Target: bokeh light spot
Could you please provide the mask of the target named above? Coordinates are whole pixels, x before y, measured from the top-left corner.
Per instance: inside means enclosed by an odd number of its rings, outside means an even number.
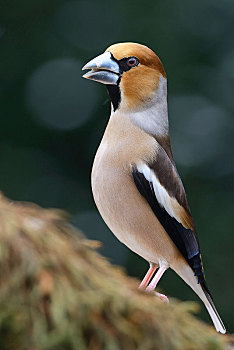
[[[26,90],[26,101],[31,111],[34,118],[39,122],[49,128],[61,130],[70,130],[80,126],[85,123],[89,119],[97,101],[97,88],[96,84],[92,84],[82,79],[82,71],[81,73],[82,64],[74,59],[70,58],[49,61],[37,69],[31,76],[28,82]]]
[[[229,122],[229,114],[224,110],[202,97],[198,96],[185,96],[181,95],[172,97],[169,99],[170,119],[172,127],[173,143],[174,154],[177,162],[184,166],[191,167],[198,167],[202,165],[201,171],[204,171],[204,167],[207,163],[208,168],[205,174],[215,176],[220,173],[219,169],[221,164],[217,162],[217,156],[222,155],[218,160],[222,163],[228,155],[225,148],[225,144],[221,141],[224,139]]]

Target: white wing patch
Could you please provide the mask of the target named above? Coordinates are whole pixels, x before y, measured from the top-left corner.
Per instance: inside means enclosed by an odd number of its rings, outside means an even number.
[[[150,184],[152,189],[154,192],[158,202],[161,207],[165,209],[170,216],[174,218],[180,223],[182,223],[181,220],[178,215],[181,209],[182,209],[180,205],[175,198],[172,198],[167,191],[160,183],[154,172],[145,163],[141,162],[137,167],[137,170],[144,175],[144,176]]]

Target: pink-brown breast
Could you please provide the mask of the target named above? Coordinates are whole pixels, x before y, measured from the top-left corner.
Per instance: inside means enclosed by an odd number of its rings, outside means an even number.
[[[146,200],[141,196],[136,187],[131,174],[131,166],[143,160],[146,161],[154,157],[157,147],[157,143],[155,139],[134,125],[127,117],[115,112],[111,117],[102,140],[95,157],[92,172],[92,188],[95,202],[100,213],[107,225],[119,240],[140,256],[149,261],[157,263],[160,259],[164,260],[170,265],[181,255],[178,250],[157,219]]]

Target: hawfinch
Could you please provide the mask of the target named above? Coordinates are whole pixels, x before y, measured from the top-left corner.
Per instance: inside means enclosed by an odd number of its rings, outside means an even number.
[[[150,266],[140,286],[148,291],[153,291],[165,271],[170,267],[191,287],[204,303],[217,331],[224,334],[226,329],[216,309],[205,279],[197,233],[193,221],[182,182],[176,168],[171,149],[169,130],[167,104],[167,82],[165,70],[158,56],[146,46],[134,43],[120,43],[111,46],[102,54],[88,62],[83,68],[90,70],[82,77],[106,84],[112,105],[110,118],[103,137],[95,157],[92,172],[92,191],[98,209],[105,222],[118,239],[136,253],[148,261]],[[166,296],[156,293],[162,299],[167,300]]]

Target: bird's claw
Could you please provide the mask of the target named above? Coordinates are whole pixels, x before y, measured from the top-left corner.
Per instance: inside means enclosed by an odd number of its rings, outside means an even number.
[[[163,302],[168,304],[169,302],[169,300],[167,296],[163,294],[156,292],[153,293],[160,298]]]

